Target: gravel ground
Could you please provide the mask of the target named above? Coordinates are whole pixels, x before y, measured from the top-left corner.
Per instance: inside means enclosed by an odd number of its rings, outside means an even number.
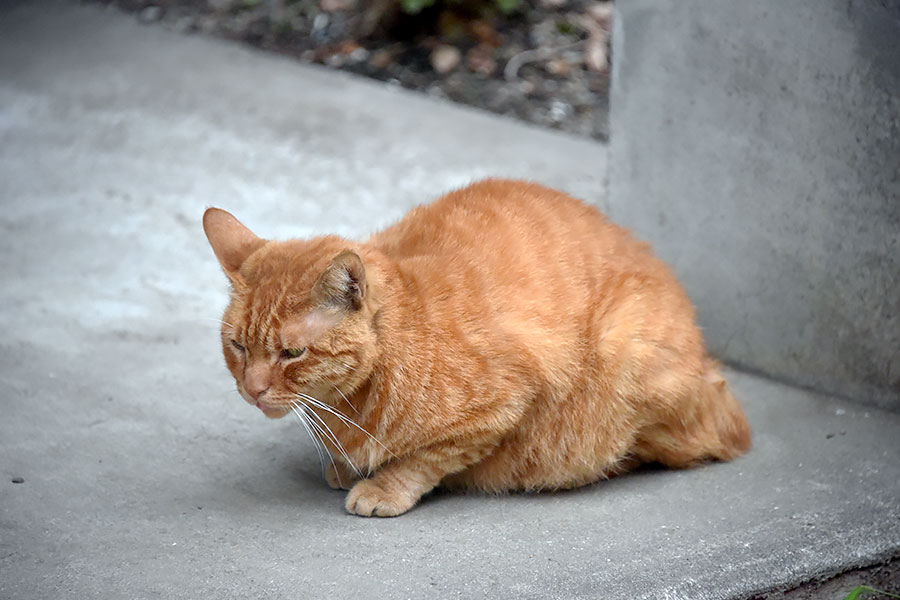
[[[380,0],[92,0],[133,13],[143,23],[159,23],[185,33],[194,32],[244,41],[257,47],[293,56],[303,61],[341,69],[544,126],[604,141],[608,138],[608,36],[612,3],[583,0],[525,0],[508,16],[490,5],[474,5],[461,2],[434,5],[412,16]]]

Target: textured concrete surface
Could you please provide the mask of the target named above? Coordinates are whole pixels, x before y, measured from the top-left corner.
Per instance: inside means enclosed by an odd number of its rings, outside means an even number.
[[[209,202],[229,207],[262,235],[283,237],[327,232],[361,235],[453,185],[488,174],[529,175],[602,203],[605,148],[224,44],[139,26],[122,15],[70,4],[31,3],[0,11],[0,407],[0,598],[598,598],[735,598],[900,555],[900,416],[803,392],[735,372],[729,374],[756,430],[756,449],[740,461],[681,472],[650,470],[570,493],[501,497],[435,495],[398,520],[368,520],[344,514],[341,493],[326,488],[314,450],[295,421],[269,422],[239,399],[220,357],[216,320],[225,304],[226,284],[200,229],[200,214]]]
[[[734,363],[868,403],[900,409],[900,83],[900,3],[836,0],[768,1],[630,0],[617,4],[611,125],[611,215],[653,242],[687,284],[712,348]]]

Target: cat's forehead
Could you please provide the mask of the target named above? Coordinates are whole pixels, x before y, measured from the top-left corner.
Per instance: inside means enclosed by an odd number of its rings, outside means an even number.
[[[310,288],[334,257],[346,246],[345,242],[334,236],[326,236],[307,240],[269,241],[252,255],[241,268],[241,273],[247,282],[256,285],[273,285],[287,289]]]
[[[311,339],[320,335],[322,330],[316,318],[310,316],[316,312],[307,302],[308,294],[299,295],[287,294],[273,289],[266,293],[260,287],[247,291],[243,294],[234,296],[225,320],[234,324],[246,343],[272,348],[278,346],[285,347],[306,346]]]
[[[332,327],[336,322],[335,315],[324,309],[316,309],[310,294],[318,278],[328,265],[335,250],[331,248],[328,239],[269,242],[252,256],[241,269],[242,281],[234,286],[230,310],[234,320],[240,322],[246,336],[267,345],[289,341],[294,345],[305,345]]]
[[[291,287],[309,278],[314,277],[316,271],[320,269],[320,265],[325,259],[307,242],[297,241],[287,242],[269,242],[247,260],[241,271],[248,283],[259,285],[272,285],[284,287]]]
[[[295,316],[284,323],[279,333],[283,344],[287,346],[306,346],[310,344],[336,325],[340,320],[340,312],[318,308],[309,310]]]

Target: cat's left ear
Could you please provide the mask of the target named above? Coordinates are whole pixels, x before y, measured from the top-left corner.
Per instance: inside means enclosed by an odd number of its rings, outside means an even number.
[[[361,308],[367,289],[365,268],[361,259],[356,253],[350,250],[345,250],[334,258],[328,267],[319,278],[313,289],[314,298],[320,303],[329,306],[357,310]]]
[[[208,208],[205,212],[203,218],[203,228],[215,254],[226,274],[233,283],[240,279],[238,273],[242,264],[252,253],[265,244],[265,240],[258,237],[232,215],[226,211],[216,208]]]

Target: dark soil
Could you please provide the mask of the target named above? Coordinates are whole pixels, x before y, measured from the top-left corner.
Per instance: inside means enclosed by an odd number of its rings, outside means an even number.
[[[402,11],[398,0],[94,0],[135,14],[144,23],[160,22],[181,32],[199,32],[243,41],[257,47],[296,57],[302,61],[340,69],[544,126],[604,141],[608,136],[608,36],[611,14],[610,3],[585,0],[522,0],[518,9],[507,15],[486,0],[441,0],[413,16]]]
[[[886,563],[865,568],[848,571],[825,581],[811,582],[789,590],[775,591],[760,595],[753,596],[750,600],[844,600],[858,586],[865,586],[896,595],[900,593],[900,561],[894,560]],[[882,594],[867,592],[860,596],[866,600],[888,600],[889,596]]]

